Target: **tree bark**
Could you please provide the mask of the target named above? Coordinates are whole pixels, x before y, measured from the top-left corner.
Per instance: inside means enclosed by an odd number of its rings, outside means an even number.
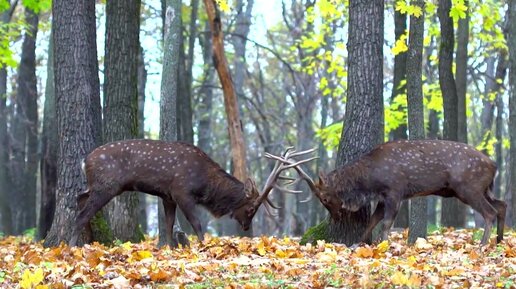
[[[425,135],[422,78],[423,43],[424,33],[424,18],[425,5],[424,0],[412,0],[410,4],[421,8],[423,14],[418,17],[412,15],[410,18],[410,28],[407,67],[408,125],[409,135],[409,139],[424,139]],[[425,238],[427,234],[427,199],[424,197],[410,199],[410,217],[408,243],[414,243],[419,238]]]
[[[223,39],[222,25],[219,11],[214,0],[204,0],[205,7],[207,12],[210,25],[210,29],[212,33],[213,57],[213,61],[219,77],[223,89],[225,109],[227,118],[229,135],[231,146],[232,157],[233,175],[242,182],[247,178],[246,157],[245,142],[243,136],[242,124],[240,120],[238,102],[226,58],[225,53]]]
[[[1,65],[0,70],[0,208],[1,230],[4,234],[9,235],[13,233],[13,229],[11,207],[9,202],[10,196],[9,192],[12,188],[9,172],[9,153],[10,147],[9,136],[7,126],[7,70],[5,65]],[[15,7],[12,6],[0,15],[0,21],[2,24],[6,24],[10,22],[12,13]]]
[[[371,150],[375,145],[382,143],[384,134],[383,111],[383,67],[384,1],[380,0],[367,1],[351,0],[349,4],[348,73],[348,81],[346,109],[344,120],[344,127],[337,155],[337,166],[342,166],[355,160],[363,154]],[[370,206],[366,206],[355,213],[348,213],[340,223],[330,223],[329,230],[330,238],[348,245],[358,242],[366,227],[370,217]]]
[[[512,194],[511,209],[512,214],[511,219],[513,228],[516,228],[516,175],[516,0],[509,0],[508,7],[508,12],[509,16],[507,36],[507,44],[509,48],[509,132],[510,144],[508,169],[510,173],[508,183],[511,185],[506,190],[507,192]]]
[[[394,56],[393,83],[391,101],[392,103],[398,95],[406,93],[406,85],[402,85],[402,81],[407,79],[407,53],[400,53]],[[406,13],[402,13],[394,9],[395,40],[400,39],[407,29],[407,17]],[[395,218],[394,227],[407,228],[409,224],[409,210],[408,201],[402,201],[397,217]],[[398,139],[407,139],[407,123],[402,123],[400,126],[391,132],[391,139],[395,140]]]
[[[466,103],[467,83],[468,53],[469,33],[469,21],[470,19],[469,10],[465,12],[467,16],[463,19],[459,19],[458,23],[457,38],[456,63],[456,77],[457,99],[457,114],[458,112],[457,123],[458,129],[457,136],[457,140],[464,143],[468,143],[467,132]],[[463,4],[469,7],[468,0],[465,0]]]
[[[78,211],[77,196],[85,190],[85,179],[81,171],[81,162],[101,141],[101,118],[96,36],[95,2],[86,0],[56,0],[52,3],[53,11],[52,26],[54,30],[54,68],[58,131],[59,140],[56,199],[57,197],[56,212],[52,226],[45,240],[45,246],[58,246],[61,241],[67,242],[70,240],[75,222],[75,217]]]
[[[449,15],[451,7],[451,0],[439,0],[438,12],[439,16],[441,31],[441,40],[439,52],[439,82],[443,97],[444,115],[444,130],[443,135],[444,139],[458,141],[458,101],[456,85],[452,70],[453,63],[454,37],[453,23],[452,19]],[[457,198],[446,198],[442,200],[441,221],[443,226],[464,227],[465,223],[465,206],[459,202]]]
[[[213,93],[212,87],[214,75],[212,66],[210,64],[212,57],[212,53],[211,49],[212,45],[211,40],[211,33],[209,30],[209,25],[206,21],[205,28],[206,32],[199,36],[202,48],[204,66],[203,81],[199,92],[200,98],[198,133],[198,147],[210,156],[212,150],[211,135],[212,137],[211,127],[211,123],[213,111],[212,107]]]
[[[140,0],[111,0],[106,2],[106,27],[104,89],[104,126],[104,143],[119,140],[138,138],[138,70],[140,15]],[[138,196],[136,192],[127,192],[114,198],[103,210],[106,215],[114,237],[122,241],[138,242],[144,238],[138,226]]]
[[[38,15],[28,8],[25,8],[25,17],[27,25],[22,45],[22,51],[18,75],[18,84],[16,98],[16,109],[15,122],[12,127],[14,141],[13,142],[13,157],[12,172],[14,191],[11,206],[14,219],[14,234],[20,234],[30,228],[36,227],[36,178],[38,159],[37,151],[38,149],[38,125],[37,100],[36,57],[35,52],[39,18]]]
[[[41,178],[41,197],[40,214],[38,226],[38,239],[44,240],[49,229],[50,230],[55,211],[56,201],[56,196],[55,192],[57,183],[57,159],[58,147],[54,144],[58,143],[56,107],[55,89],[54,82],[54,56],[53,33],[51,30],[49,45],[47,69],[47,77],[45,89],[45,96],[43,126],[41,141],[42,156],[40,164]]]

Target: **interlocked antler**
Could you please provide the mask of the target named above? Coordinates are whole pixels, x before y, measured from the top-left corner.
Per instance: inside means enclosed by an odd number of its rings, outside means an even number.
[[[292,148],[294,147],[289,147],[281,156],[277,156],[266,152],[264,156],[270,159],[275,159],[276,161],[275,167],[279,166],[283,166],[284,169],[293,168],[297,171],[301,178],[306,180],[313,192],[316,187],[313,181],[300,167],[301,164],[306,163],[318,158],[319,157],[312,157],[304,160],[296,161],[292,158],[312,153],[317,149],[315,148],[303,151],[297,152]],[[280,187],[276,185],[274,187],[279,190],[284,192],[291,193],[301,193],[301,191],[296,191]],[[287,178],[292,181],[290,184],[292,184],[297,182],[301,179],[297,179]],[[309,194],[308,198],[300,202],[308,202],[311,198],[311,194]]]

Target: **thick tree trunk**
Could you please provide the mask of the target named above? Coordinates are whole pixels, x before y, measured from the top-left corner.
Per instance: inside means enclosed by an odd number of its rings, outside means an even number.
[[[384,0],[365,1],[351,0],[349,6],[349,30],[348,49],[349,53],[348,70],[348,81],[346,109],[343,131],[337,157],[337,166],[341,166],[351,162],[370,150],[376,145],[383,142],[384,131],[383,114],[383,70]],[[330,223],[329,230],[330,238],[349,245],[358,242],[366,227],[370,217],[370,207],[366,206],[355,213],[348,213],[340,223]]]
[[[425,137],[422,77],[423,42],[424,34],[424,14],[418,17],[410,16],[410,25],[409,46],[407,64],[407,80],[408,114],[408,127],[410,139],[424,139]],[[426,238],[427,233],[427,199],[423,197],[410,200],[410,217],[408,243],[414,243],[418,237]],[[419,7],[424,11],[424,0],[412,0],[410,4]]]
[[[16,97],[16,122],[12,126],[14,139],[13,146],[13,167],[12,174],[15,193],[11,203],[14,220],[14,234],[20,234],[27,229],[36,227],[36,178],[38,159],[37,151],[38,145],[37,82],[35,69],[36,67],[36,60],[35,49],[39,18],[32,10],[25,8],[25,17],[27,25],[22,46],[22,51],[18,75],[18,85]]]
[[[225,53],[223,39],[222,25],[219,11],[214,0],[204,0],[205,7],[207,12],[210,25],[210,29],[212,33],[213,57],[213,61],[219,77],[223,89],[225,109],[227,118],[229,135],[231,146],[232,157],[233,175],[242,182],[247,178],[246,157],[245,140],[244,142],[242,125],[240,120],[238,102],[226,58]]]
[[[67,242],[71,239],[75,222],[75,217],[78,211],[77,196],[85,190],[85,179],[81,172],[81,162],[87,154],[100,144],[101,138],[101,122],[100,99],[96,42],[95,2],[85,0],[54,0],[53,4],[54,54],[55,58],[54,63],[56,102],[59,143],[58,158],[58,175],[56,195],[57,201],[54,221],[45,241],[45,246],[58,246],[61,241]]]
[[[444,127],[443,138],[449,140],[458,140],[458,102],[456,85],[452,70],[453,63],[454,37],[453,22],[449,14],[451,7],[451,0],[439,0],[439,5],[438,9],[441,31],[441,40],[439,52],[439,82],[443,97],[444,115]],[[465,207],[457,198],[444,198],[442,202],[441,221],[444,226],[460,227],[464,227],[466,212]]]
[[[40,214],[38,226],[38,237],[40,240],[45,239],[47,233],[51,226],[54,215],[56,203],[57,167],[57,159],[58,147],[54,144],[58,143],[57,124],[54,78],[54,60],[53,33],[51,30],[49,45],[47,69],[47,77],[45,91],[45,96],[43,126],[41,141],[42,156],[40,164],[41,178],[41,195]]]
[[[111,0],[106,2],[106,33],[105,54],[104,107],[104,142],[127,139],[133,139],[138,137],[138,70],[140,14],[140,0]],[[136,192],[127,192],[114,198],[103,210],[106,215],[114,237],[119,240],[137,242],[144,238],[138,226],[138,196]]]

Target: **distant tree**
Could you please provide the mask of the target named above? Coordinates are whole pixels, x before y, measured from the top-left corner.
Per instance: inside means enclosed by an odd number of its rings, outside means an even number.
[[[342,166],[356,160],[363,154],[369,151],[375,146],[383,142],[384,131],[383,114],[383,64],[384,0],[363,1],[351,0],[349,4],[349,35],[347,48],[349,52],[348,71],[348,85],[346,109],[344,120],[344,126],[338,151],[336,166]],[[331,239],[350,245],[358,242],[370,218],[370,207],[366,206],[354,213],[347,213],[342,221],[337,223],[330,223],[329,232]]]
[[[10,196],[9,192],[12,188],[9,172],[9,139],[7,123],[7,72],[6,63],[0,63],[0,210],[1,228],[0,230],[6,234],[12,234],[13,228],[10,201],[9,203]],[[6,25],[11,21],[12,15],[16,7],[16,1],[0,14],[0,25]]]
[[[26,29],[24,33],[20,63],[18,70],[18,83],[15,101],[15,112],[11,127],[11,133],[13,140],[11,145],[12,149],[11,174],[13,189],[11,197],[12,215],[14,222],[14,234],[20,234],[30,228],[36,227],[36,178],[38,162],[38,122],[37,101],[38,97],[37,90],[36,67],[36,41],[39,19],[38,14],[31,9],[26,7],[25,12]]]
[[[41,188],[40,215],[38,225],[38,238],[41,240],[45,239],[47,233],[51,226],[54,215],[56,202],[57,160],[58,146],[54,145],[58,142],[57,126],[56,105],[54,78],[54,63],[53,34],[51,30],[49,41],[49,45],[47,69],[47,76],[45,90],[45,98],[43,114],[43,121],[41,137],[41,157],[40,161],[41,183]]]
[[[454,43],[455,45],[453,22],[450,14],[451,4],[451,0],[439,0],[438,12],[441,30],[441,41],[439,51],[439,82],[443,97],[444,119],[443,139],[458,141],[458,101],[456,85],[452,69],[453,61]],[[465,206],[459,202],[456,198],[442,198],[441,222],[445,226],[460,227],[464,227],[465,223]]]
[[[76,215],[78,211],[77,196],[86,189],[84,176],[81,171],[81,162],[101,141],[101,116],[96,37],[95,2],[84,0],[56,0],[52,2],[53,12],[52,25],[54,33],[54,64],[57,117],[59,142],[56,197],[57,201],[56,212],[52,226],[45,240],[45,246],[58,246],[61,241],[68,242],[72,235]]]
[[[516,228],[516,163],[516,0],[509,0],[508,7],[509,19],[508,30],[506,38],[509,49],[509,119],[510,149],[509,156],[510,161],[509,164],[509,182],[510,186],[506,191],[512,194],[512,205],[511,203],[512,211],[512,224],[513,228]]]
[[[411,5],[421,8],[423,14],[419,16],[411,15],[410,20],[409,42],[407,64],[407,86],[408,120],[409,139],[425,139],[424,117],[422,75],[423,45],[424,33],[424,0],[411,0]],[[416,198],[410,200],[409,236],[408,243],[414,243],[418,237],[426,238],[427,229],[427,202],[426,198]]]
[[[104,73],[104,116],[104,142],[138,138],[138,72],[140,17],[140,0],[111,0],[106,2],[105,68]],[[115,238],[124,241],[129,240],[133,242],[139,242],[143,237],[138,225],[138,196],[136,192],[127,192],[115,198],[108,204],[104,210],[108,217],[108,221]]]
[[[469,31],[469,20],[470,22],[469,10],[465,10],[465,18],[460,18],[458,22],[457,35],[456,64],[456,72],[457,104],[457,127],[458,131],[457,136],[457,140],[464,143],[468,143],[467,129],[466,106],[467,79],[468,57]],[[469,0],[464,0],[464,5],[468,5]]]

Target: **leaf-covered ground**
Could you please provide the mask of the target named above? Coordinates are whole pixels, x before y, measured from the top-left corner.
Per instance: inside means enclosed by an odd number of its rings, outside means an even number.
[[[88,245],[81,248],[71,248],[65,245],[55,248],[43,248],[41,244],[22,238],[9,237],[0,240],[0,288],[237,288],[383,288],[387,287],[468,288],[516,288],[516,232],[506,233],[504,242],[495,246],[493,238],[490,247],[479,248],[478,241],[472,239],[473,231],[449,231],[429,236],[428,241],[421,239],[413,246],[407,246],[404,234],[392,233],[390,240],[375,245],[350,248],[343,245],[320,242],[315,245],[301,246],[295,239],[270,237],[244,238],[222,238],[208,237],[204,245],[192,240],[192,247],[184,249],[157,249],[155,239],[137,244],[126,243],[118,246],[106,247],[98,244]]]

